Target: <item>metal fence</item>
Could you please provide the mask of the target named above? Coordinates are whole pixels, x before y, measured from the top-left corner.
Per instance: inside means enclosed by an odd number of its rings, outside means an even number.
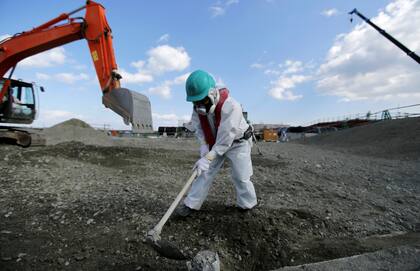
[[[403,106],[392,108],[384,109],[380,111],[374,112],[369,111],[366,113],[360,113],[338,116],[332,117],[322,118],[309,122],[307,126],[319,123],[330,122],[342,121],[358,119],[363,120],[377,120],[398,119],[412,117],[420,117],[420,104],[414,104],[412,105]]]

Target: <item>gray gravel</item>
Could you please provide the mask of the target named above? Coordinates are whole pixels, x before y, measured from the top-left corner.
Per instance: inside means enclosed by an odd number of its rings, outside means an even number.
[[[321,145],[310,145],[291,143],[262,143],[263,157],[253,150],[254,182],[259,200],[259,207],[249,212],[239,212],[235,207],[234,188],[229,177],[229,166],[222,168],[201,211],[186,219],[172,218],[165,227],[161,237],[174,243],[192,258],[201,250],[218,252],[222,270],[267,270],[340,258],[391,247],[411,244],[418,241],[417,233],[420,229],[420,156],[409,159],[382,157],[378,155],[363,155]],[[186,263],[161,258],[145,243],[144,235],[160,219],[191,173],[192,166],[198,158],[198,144],[192,139],[159,138],[139,139],[120,139],[112,139],[112,146],[96,146],[73,142],[25,149],[14,146],[0,145],[0,270],[187,270]],[[397,239],[392,233],[401,232]],[[386,236],[379,239],[372,236]]]

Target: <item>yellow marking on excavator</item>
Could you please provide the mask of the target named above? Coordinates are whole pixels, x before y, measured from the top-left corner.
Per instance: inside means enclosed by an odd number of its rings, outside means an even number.
[[[96,50],[95,50],[91,52],[94,63],[95,62],[99,60],[98,54]]]

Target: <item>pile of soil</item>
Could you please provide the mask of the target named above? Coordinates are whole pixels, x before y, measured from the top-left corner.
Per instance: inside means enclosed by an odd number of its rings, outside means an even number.
[[[81,120],[77,119],[70,119],[46,129],[44,129],[43,134],[47,145],[53,145],[64,142],[72,142],[70,141],[80,142],[85,144],[90,145],[113,146],[112,139],[103,132],[96,130],[86,123]]]
[[[408,160],[420,158],[420,117],[415,118],[410,118],[382,121],[367,125],[338,131],[320,135],[305,139],[304,143],[307,144],[340,150],[354,154],[396,159]]]

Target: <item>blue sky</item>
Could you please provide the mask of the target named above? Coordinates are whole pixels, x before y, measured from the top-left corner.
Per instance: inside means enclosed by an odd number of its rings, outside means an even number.
[[[191,116],[191,105],[185,101],[184,81],[187,75],[196,69],[203,69],[212,73],[218,82],[227,86],[233,95],[249,113],[249,117],[253,123],[280,123],[296,125],[304,125],[316,120],[370,111],[374,112],[384,108],[420,103],[420,67],[357,17],[351,24],[347,12],[356,8],[403,42],[409,48],[420,53],[420,0],[331,1],[287,0],[237,0],[123,1],[104,0],[99,2],[105,6],[107,18],[113,32],[116,60],[123,77],[122,86],[147,95],[151,100],[155,130],[160,125],[175,125]],[[46,93],[40,93],[40,116],[34,126],[48,126],[75,116],[95,126],[109,125],[114,128],[128,128],[116,114],[104,108],[101,102],[101,92],[91,60],[86,41],[80,40],[28,59],[19,64],[14,77],[36,82],[46,88]],[[19,10],[19,12],[5,12],[0,19],[0,38],[30,29],[50,19],[83,5],[84,1],[67,0],[57,1],[45,1],[1,0],[0,10]]]

